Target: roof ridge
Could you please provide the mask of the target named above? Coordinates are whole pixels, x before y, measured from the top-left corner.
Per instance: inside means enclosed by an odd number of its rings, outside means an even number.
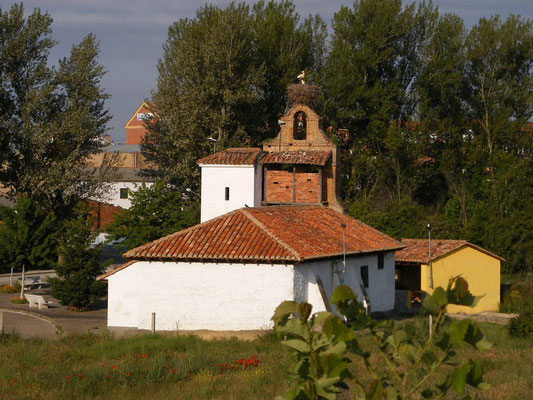
[[[303,259],[299,253],[285,243],[275,235],[263,224],[255,217],[248,212],[247,209],[240,209],[240,211],[262,230],[267,233],[269,237],[270,237],[278,243],[293,255],[298,261],[302,261]]]
[[[125,257],[129,257],[128,254],[134,251],[138,251],[138,249],[145,248],[150,245],[156,245],[165,240],[196,229],[211,222],[236,213],[239,209],[223,214],[211,219],[178,231],[171,233],[167,235],[144,244],[136,247],[129,250],[122,255]]]

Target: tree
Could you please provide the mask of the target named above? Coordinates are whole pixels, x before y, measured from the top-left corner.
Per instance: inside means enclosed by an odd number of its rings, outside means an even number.
[[[216,140],[215,148],[219,150],[232,146],[259,145],[264,138],[277,132],[279,115],[286,109],[286,85],[293,82],[301,69],[317,70],[322,66],[326,29],[320,17],[310,17],[302,23],[291,2],[259,1],[251,12],[248,4],[231,2],[225,9],[209,4],[199,9],[194,19],[181,19],[169,27],[168,39],[163,46],[164,54],[158,65],[159,76],[156,92],[151,95],[156,118],[147,125],[149,131],[141,148],[148,160],[160,167],[154,174],[166,178],[179,187],[198,189],[199,173],[195,161],[213,151],[213,145],[208,139]]]
[[[51,278],[51,294],[64,305],[84,309],[88,309],[92,307],[95,301],[105,293],[105,287],[102,282],[96,281],[96,277],[102,273],[104,269],[99,260],[101,250],[100,246],[92,246],[98,233],[92,230],[93,223],[88,206],[80,202],[74,210],[75,217],[64,222],[63,233],[59,245],[59,253],[61,260],[56,267],[57,278]]]
[[[158,175],[171,178],[172,182],[181,187],[197,188],[199,175],[195,161],[209,152],[212,148],[208,138],[212,137],[217,140],[216,146],[220,149],[230,146],[247,145],[256,141],[263,120],[257,116],[262,114],[262,94],[260,90],[264,83],[264,68],[257,65],[254,46],[254,33],[248,5],[231,3],[225,10],[211,4],[198,9],[195,19],[181,19],[170,26],[167,40],[163,46],[164,54],[158,65],[159,76],[156,91],[152,96],[156,115],[154,123],[148,124],[149,131],[142,145],[142,150],[148,161],[154,162],[159,168]]]
[[[26,269],[33,268],[50,268],[56,264],[57,232],[57,223],[55,215],[51,212],[44,212],[34,201],[27,197],[19,197],[14,210],[0,205],[0,259],[10,266],[12,274],[14,268],[21,268],[23,281]],[[23,297],[24,289],[24,282],[22,281],[20,297]]]
[[[265,79],[263,87],[267,129],[264,135],[274,135],[278,133],[279,129],[277,122],[287,106],[287,85],[295,82],[296,76],[304,69],[307,75],[315,76],[318,80],[318,73],[324,65],[326,52],[325,41],[327,33],[325,24],[319,15],[310,16],[302,23],[293,3],[285,0],[280,2],[270,1],[259,1],[254,5],[252,14],[258,65],[263,65],[265,69]]]
[[[124,247],[128,250],[191,226],[198,223],[199,217],[198,207],[195,203],[185,199],[183,193],[170,186],[164,181],[158,181],[152,187],[142,186],[132,194],[132,205],[116,217],[112,224],[107,228],[111,238],[115,240],[124,239],[118,246]]]
[[[98,139],[107,131],[106,125],[110,118],[104,104],[108,96],[99,85],[105,71],[97,61],[100,46],[92,33],[84,38],[81,43],[72,47],[71,56],[61,59],[57,69],[48,67],[48,53],[55,43],[51,36],[51,16],[36,9],[25,19],[23,5],[14,4],[7,12],[0,11],[0,129],[0,182],[14,193],[31,197],[48,209],[55,210],[61,215],[76,204],[80,197],[95,194],[102,188],[100,175],[109,173],[107,167],[95,172],[85,168],[89,155],[101,150],[104,143]]]

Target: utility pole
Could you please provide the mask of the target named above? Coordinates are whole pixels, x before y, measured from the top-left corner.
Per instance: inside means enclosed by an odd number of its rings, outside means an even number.
[[[432,258],[431,251],[431,224],[429,223],[427,224],[428,234],[428,257],[429,277],[429,285],[432,290],[434,286],[433,277],[433,272],[432,263],[431,256]]]

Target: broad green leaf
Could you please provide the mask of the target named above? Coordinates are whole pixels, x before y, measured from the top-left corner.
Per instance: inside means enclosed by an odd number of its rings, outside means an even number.
[[[383,396],[383,388],[382,384],[379,380],[375,379],[377,380],[372,381],[368,390],[367,389],[366,398],[368,400],[382,400]]]
[[[396,390],[393,386],[387,386],[384,391],[386,400],[397,400],[398,398],[398,394]]]
[[[272,319],[276,325],[277,324],[284,319],[288,317],[292,314],[298,313],[299,309],[299,303],[292,301],[283,301],[276,309]]]
[[[437,287],[433,292],[432,296],[437,304],[442,307],[445,307],[448,303],[448,297],[446,291],[441,287]]]
[[[471,366],[470,370],[467,375],[467,383],[473,387],[477,387],[482,381],[482,377],[483,371],[481,363],[479,361],[470,359],[469,361]]]
[[[448,331],[450,336],[450,340],[455,344],[460,347],[462,347],[468,329],[471,321],[469,320],[463,320],[461,321],[456,321],[452,322],[450,326]]]
[[[471,368],[470,363],[465,363],[463,366],[454,370],[452,376],[452,385],[457,392],[461,394],[464,393],[464,388],[467,381],[467,375],[470,369]]]
[[[335,289],[332,294],[330,302],[334,304],[338,303],[342,301],[354,300],[358,297],[357,296],[348,285],[340,285],[335,288]]]
[[[308,344],[304,341],[297,339],[290,339],[292,340],[287,340],[282,342],[282,345],[293,349],[301,353],[307,353],[311,350]]]
[[[327,400],[336,400],[336,393],[330,391],[326,391],[322,386],[320,386],[317,381],[316,387],[316,391],[319,396]],[[310,397],[306,397],[305,399],[309,398]],[[304,400],[304,398],[301,399]]]
[[[439,306],[433,296],[428,295],[427,297],[426,295],[423,301],[423,307],[427,310],[434,314],[438,312],[439,308]]]
[[[317,380],[317,384],[321,386],[323,388],[328,388],[331,386],[335,385],[341,379],[338,377],[321,377],[321,378]]]
[[[327,347],[327,348],[324,352],[324,354],[331,354],[342,355],[346,352],[347,346],[346,348],[346,344],[344,341],[340,341],[338,342]]]
[[[299,306],[299,319],[300,319],[305,322],[307,321],[311,313],[312,309],[312,305],[308,303],[304,302],[301,302]]]
[[[309,329],[307,325],[299,319],[291,318],[285,324],[281,324],[277,326],[276,331],[281,334],[290,334],[295,335],[307,340],[309,337]]]

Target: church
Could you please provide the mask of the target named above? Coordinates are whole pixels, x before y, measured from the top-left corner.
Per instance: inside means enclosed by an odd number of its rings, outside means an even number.
[[[348,284],[372,312],[385,312],[394,309],[395,291],[395,251],[404,247],[400,242],[345,214],[338,198],[340,156],[338,146],[324,133],[320,117],[306,104],[293,102],[279,121],[280,131],[276,138],[263,142],[262,148],[229,148],[198,160],[201,171],[201,223],[133,249],[123,254],[129,261],[97,278],[108,282],[108,326],[150,329],[154,314],[156,330],[254,330],[271,328],[273,311],[284,300],[306,301],[313,305],[313,312],[331,310],[329,300],[334,288],[340,284]],[[312,85],[301,85],[301,90],[306,90]]]

